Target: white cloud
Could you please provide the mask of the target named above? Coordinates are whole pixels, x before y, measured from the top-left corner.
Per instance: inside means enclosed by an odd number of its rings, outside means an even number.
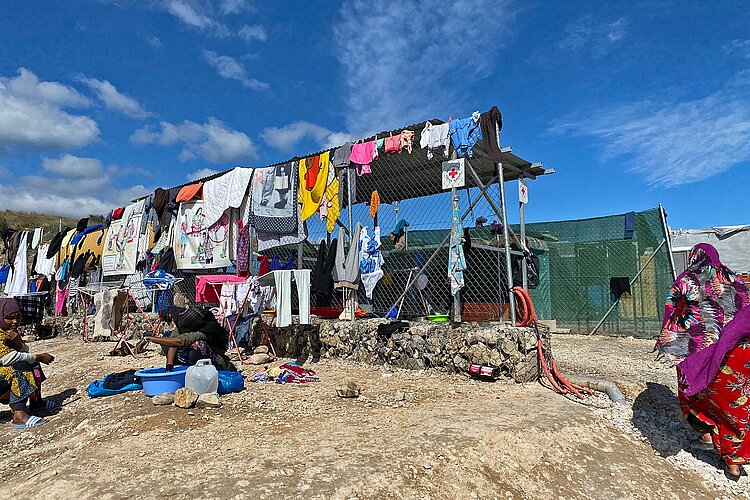
[[[216,68],[217,72],[221,77],[241,82],[243,86],[255,90],[261,90],[269,88],[268,84],[249,77],[245,68],[242,64],[232,57],[228,56],[220,55],[215,52],[208,50],[204,50],[203,53],[205,59],[212,67]]]
[[[86,107],[90,105],[89,99],[82,95],[73,88],[57,82],[52,82],[40,81],[34,73],[22,67],[18,69],[19,76],[14,77],[0,77],[0,81],[10,93],[19,98],[34,102],[42,102],[61,107]]]
[[[222,0],[220,7],[222,14],[226,15],[233,14],[237,14],[243,10],[247,7],[245,0]]]
[[[268,127],[261,131],[260,136],[266,143],[275,148],[287,152],[293,150],[298,143],[305,138],[309,137],[322,148],[327,148],[337,146],[342,144],[348,140],[349,134],[338,132],[333,132],[326,128],[304,121],[298,121],[279,128],[275,127]]]
[[[147,39],[148,43],[155,49],[159,49],[163,47],[163,43],[162,42],[159,38],[154,36]]]
[[[127,169],[114,165],[104,166],[100,160],[93,158],[84,158],[68,155],[57,158],[45,158],[40,175],[23,176],[14,182],[0,182],[0,196],[4,200],[3,207],[7,209],[72,216],[82,216],[92,214],[104,214],[116,207],[127,204],[131,199],[148,194],[151,190],[140,184],[125,186],[120,185],[125,177],[119,173]]]
[[[346,109],[347,129],[357,134],[388,129],[428,118],[456,116],[470,98],[464,90],[467,83],[484,77],[493,66],[496,53],[513,31],[515,12],[510,0],[458,0],[448,3],[437,0],[427,0],[420,2],[402,2],[395,6],[392,2],[359,0],[344,3],[340,9],[340,19],[333,21],[335,52],[341,63],[347,87]],[[473,109],[463,110],[469,114]]]
[[[183,148],[178,157],[182,161],[200,158],[216,164],[227,163],[237,163],[251,160],[257,157],[257,150],[252,141],[245,133],[231,129],[218,119],[210,117],[206,123],[200,124],[187,120],[177,125],[166,122],[161,122],[159,128],[155,130],[151,126],[146,126],[134,132],[130,139],[135,144],[141,145],[154,144],[168,146],[180,144]]]
[[[217,173],[220,171],[216,170],[207,168],[203,168],[186,174],[186,180],[191,181],[203,178]]]
[[[559,134],[568,133],[600,139],[604,143],[604,158],[625,157],[630,168],[643,176],[652,185],[669,187],[697,182],[724,172],[750,159],[750,89],[746,86],[728,85],[711,94],[701,98],[679,102],[666,102],[662,99],[651,101],[641,101],[604,109],[599,107],[557,123],[550,131]]]
[[[265,30],[262,26],[258,25],[244,25],[237,33],[238,37],[242,39],[247,42],[250,42],[254,40],[265,41],[267,40],[267,34]]]
[[[560,50],[573,51],[589,50],[595,58],[604,56],[619,44],[627,36],[626,19],[622,17],[612,22],[602,22],[595,19],[591,16],[585,16],[567,25],[564,37],[555,44]]]
[[[62,109],[63,103],[80,102],[73,93],[61,91],[62,85],[43,86],[38,85],[35,91],[26,85],[20,86],[16,85],[12,86],[19,95],[0,82],[0,154],[16,151],[43,150],[65,150],[83,147],[91,144],[99,138],[98,124],[92,119],[86,116],[70,114]]]
[[[146,111],[140,103],[135,99],[125,94],[120,93],[115,86],[106,80],[102,81],[94,78],[88,78],[83,76],[79,76],[79,80],[91,88],[96,93],[98,98],[104,103],[105,107],[123,114],[128,117],[140,119],[152,116],[152,113]]]
[[[205,31],[213,35],[221,38],[225,38],[231,36],[231,31],[223,24],[212,18],[198,2],[187,0],[169,0],[164,3],[164,8],[168,12],[187,25],[202,31]]]
[[[750,39],[743,40],[739,39],[736,39],[724,46],[724,51],[729,54],[737,54],[746,59],[750,59]]]

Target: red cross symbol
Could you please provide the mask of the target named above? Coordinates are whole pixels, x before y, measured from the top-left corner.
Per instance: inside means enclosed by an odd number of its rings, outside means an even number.
[[[525,196],[526,194],[526,187],[521,187],[521,192],[522,196]]]
[[[453,181],[459,174],[458,169],[454,167],[453,167],[447,172],[449,176]]]

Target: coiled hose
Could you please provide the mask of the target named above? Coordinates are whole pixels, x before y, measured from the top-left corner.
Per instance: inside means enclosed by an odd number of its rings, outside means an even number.
[[[514,287],[512,290],[516,300],[516,325],[523,327],[534,326],[537,336],[537,349],[539,361],[546,378],[554,390],[560,394],[564,395],[570,393],[579,399],[584,400],[584,394],[592,394],[591,390],[585,387],[572,383],[561,374],[557,367],[556,361],[550,352],[544,352],[543,344],[538,326],[538,319],[531,299],[527,291],[521,287]]]

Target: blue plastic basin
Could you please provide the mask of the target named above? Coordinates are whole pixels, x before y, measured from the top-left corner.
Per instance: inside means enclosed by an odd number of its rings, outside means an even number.
[[[144,392],[146,396],[153,396],[164,393],[174,393],[179,389],[185,386],[185,379],[187,366],[178,365],[174,367],[171,372],[166,372],[164,367],[155,367],[143,369],[136,372],[135,376],[139,377],[142,383]]]

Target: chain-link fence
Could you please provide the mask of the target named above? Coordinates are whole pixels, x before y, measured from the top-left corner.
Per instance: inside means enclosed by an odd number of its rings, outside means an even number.
[[[660,208],[632,214],[620,215],[581,220],[526,224],[526,233],[545,242],[547,249],[537,254],[539,258],[540,284],[531,293],[539,318],[556,320],[558,328],[568,328],[573,332],[587,333],[592,331],[605,316],[612,306],[616,304],[597,331],[601,333],[651,338],[658,333],[663,315],[664,302],[673,279]]]

